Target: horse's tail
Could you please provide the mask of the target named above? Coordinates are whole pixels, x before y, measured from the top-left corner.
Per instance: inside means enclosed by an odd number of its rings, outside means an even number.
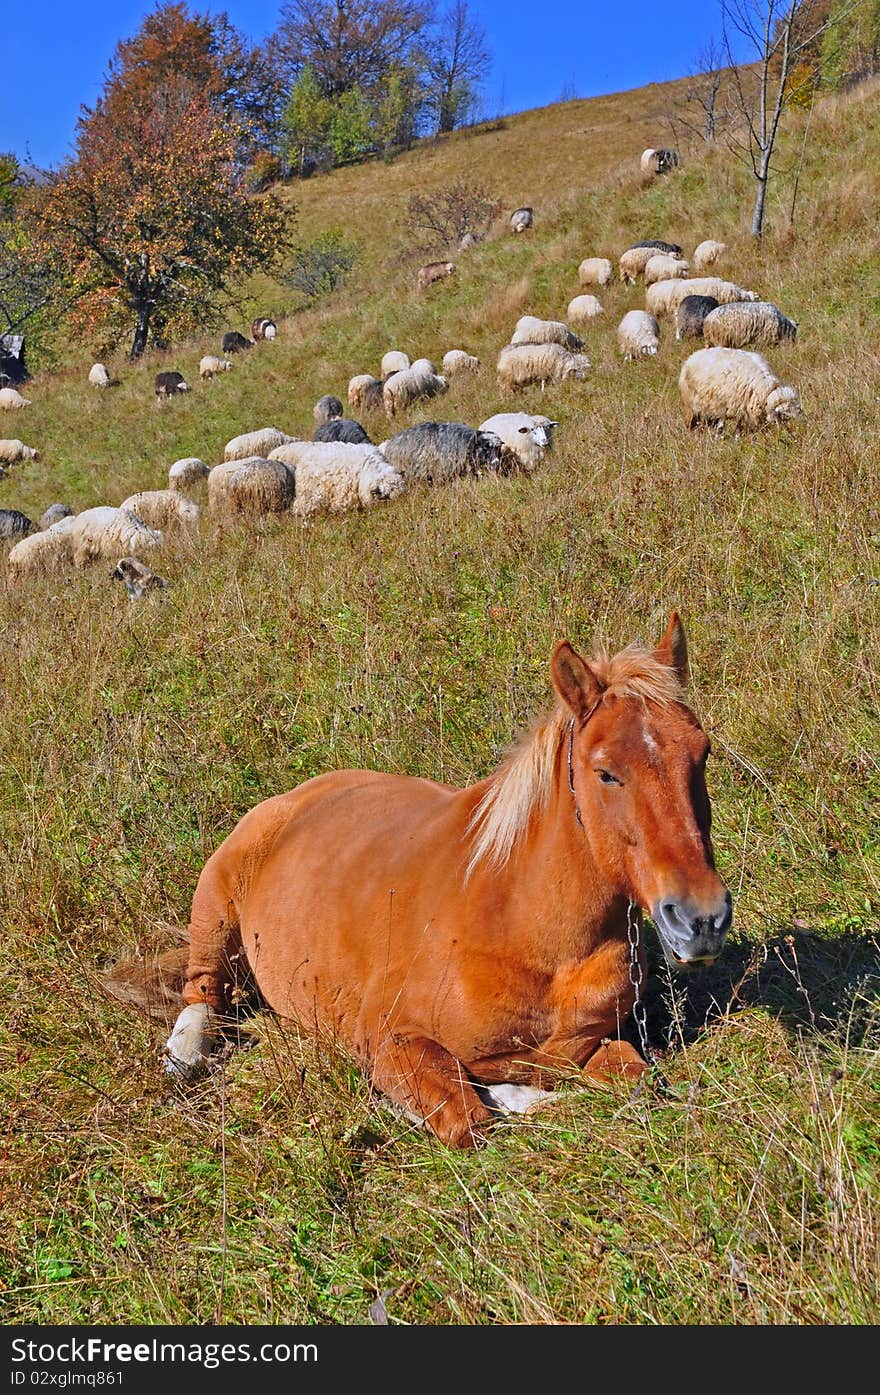
[[[100,977],[101,986],[112,996],[126,1004],[139,1008],[154,1017],[167,1020],[179,1013],[189,957],[188,934],[177,930],[183,943],[164,950],[129,956],[118,961]]]

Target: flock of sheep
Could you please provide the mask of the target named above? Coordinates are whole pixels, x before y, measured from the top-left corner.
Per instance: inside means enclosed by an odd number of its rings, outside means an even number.
[[[360,421],[345,415],[341,399],[328,393],[315,403],[312,439],[300,439],[269,425],[228,440],[222,461],[214,466],[190,456],[169,467],[167,488],[137,492],[116,506],[102,506],[74,514],[66,505],[54,504],[36,524],[18,510],[0,510],[0,539],[14,542],[7,559],[8,582],[105,558],[118,563],[112,575],[124,581],[132,599],[167,583],[144,562],[172,536],[197,525],[204,507],[193,497],[205,485],[208,511],[213,517],[258,517],[289,512],[305,523],[318,513],[338,513],[392,500],[414,485],[444,483],[458,477],[533,471],[552,447],[555,422],[542,415],[517,410],[495,414],[473,427],[460,422],[428,421],[405,427],[375,444]],[[606,314],[596,293],[617,277],[625,284],[645,283],[645,308],[626,311],[617,328],[617,345],[626,362],[656,355],[660,346],[662,325],[674,326],[676,339],[702,339],[705,345],[691,354],[680,368],[678,386],[688,425],[756,427],[802,416],[797,389],[782,384],[758,349],[794,341],[798,325],[770,302],[714,273],[728,250],[720,241],[700,242],[688,261],[677,244],[653,240],[633,244],[620,255],[616,271],[609,257],[587,257],[578,267],[579,293],[568,304],[565,321],[522,315],[497,355],[496,374],[499,393],[510,398],[526,388],[586,378],[591,365],[578,332]],[[391,349],[382,358],[377,375],[359,372],[349,379],[346,399],[352,412],[381,412],[390,424],[417,403],[445,395],[458,375],[481,373],[480,358],[457,347],[446,352],[439,373],[432,361]],[[199,374],[207,380],[232,368],[231,355],[277,337],[276,322],[263,316],[251,325],[252,341],[233,330],[222,336],[222,356],[204,355]],[[0,440],[0,468],[40,458],[37,450],[17,439]],[[164,371],[154,380],[158,400],[189,390],[183,375]],[[17,410],[30,404],[14,388],[0,388],[0,410]],[[106,367],[96,363],[88,374],[90,384],[101,389],[112,385]],[[512,214],[511,229],[522,232],[532,224],[532,210],[523,208]]]

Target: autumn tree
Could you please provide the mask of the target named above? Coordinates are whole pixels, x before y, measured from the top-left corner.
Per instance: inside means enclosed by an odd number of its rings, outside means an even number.
[[[38,209],[39,244],[55,248],[63,260],[66,280],[74,303],[71,316],[75,328],[101,333],[112,343],[131,333],[130,358],[139,358],[152,338],[164,340],[200,327],[220,313],[242,277],[259,268],[267,271],[288,248],[291,217],[271,194],[256,199],[245,194],[236,162],[236,134],[204,95],[194,94],[191,81],[169,78],[159,88],[123,98],[119,88],[80,122],[76,155],[52,179]]]
[[[389,70],[394,67],[407,64],[424,33],[430,17],[430,6],[409,0],[287,0],[281,7],[281,22],[273,39],[274,49],[292,84],[306,67],[311,67],[323,96],[332,101],[355,89],[370,97],[379,92]]]

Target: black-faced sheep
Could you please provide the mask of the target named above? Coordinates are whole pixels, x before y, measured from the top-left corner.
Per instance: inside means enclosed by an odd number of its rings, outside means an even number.
[[[579,352],[583,347],[583,341],[562,322],[541,319],[535,316],[525,315],[518,320],[510,340],[511,345],[556,343],[573,352]]]
[[[90,385],[99,388],[107,388],[111,386],[111,380],[109,372],[104,364],[97,362],[91,366],[88,375],[88,381]]]
[[[607,258],[597,257],[591,257],[582,260],[578,268],[578,278],[580,286],[593,285],[606,286],[613,280],[613,269],[611,261]]]
[[[686,420],[691,429],[702,423],[714,425],[721,431],[728,420],[739,427],[757,427],[793,420],[804,416],[795,387],[783,386],[761,354],[738,349],[711,347],[695,351],[685,360],[679,375],[679,389]]]
[[[159,401],[190,391],[188,385],[182,374],[176,371],[166,371],[156,374],[154,382],[156,396]]]
[[[204,380],[209,380],[221,373],[229,372],[232,368],[232,362],[227,358],[214,355],[204,355],[200,361],[199,368],[200,377]]]
[[[312,440],[327,442],[339,441],[351,444],[372,444],[370,437],[364,428],[358,421],[348,418],[335,418],[316,427],[312,436]]]
[[[110,574],[110,579],[123,581],[130,600],[135,601],[140,599],[150,590],[167,588],[170,582],[158,575],[134,556],[122,557]]]
[[[408,427],[382,443],[380,448],[386,459],[399,469],[407,482],[445,483],[457,477],[481,475],[499,470],[502,456],[502,440],[498,434],[481,429],[475,430],[465,424],[444,422],[425,422]]]
[[[390,500],[404,491],[405,481],[400,471],[388,461],[374,445],[296,441],[281,447],[272,453],[273,459],[284,463],[292,470],[295,480],[294,514],[305,521],[318,513],[334,513],[370,507],[378,502]]]
[[[692,265],[695,272],[703,272],[715,266],[723,257],[727,250],[727,245],[715,240],[707,239],[698,244],[693,253],[692,260]]]
[[[0,509],[0,540],[5,541],[14,538],[22,538],[37,531],[37,525],[22,512],[12,509]]]
[[[11,465],[27,461],[37,461],[41,458],[37,448],[27,446],[19,439],[1,439],[0,444],[0,465]]]
[[[652,175],[657,175],[669,172],[678,166],[679,162],[678,154],[674,149],[664,148],[648,148],[642,154],[640,160],[640,169],[643,174]]]
[[[260,456],[227,461],[214,467],[208,476],[208,504],[212,513],[218,515],[236,515],[258,518],[270,513],[281,513],[290,508],[294,500],[295,486],[293,470],[277,458],[270,460]]]
[[[538,467],[546,455],[552,448],[553,432],[558,423],[546,417],[522,412],[499,413],[480,423],[479,430],[494,433],[502,440],[501,473],[508,473],[523,469],[528,474]]]
[[[429,359],[418,359],[408,368],[395,373],[388,377],[383,386],[383,402],[386,414],[390,418],[394,418],[398,413],[417,401],[444,394],[448,389],[448,379],[436,373],[434,366]]]
[[[585,355],[572,352],[555,343],[536,345],[506,345],[500,352],[497,363],[497,381],[500,392],[506,394],[533,383],[541,383],[542,391],[547,382],[558,383],[569,379],[584,380],[590,367],[590,361]]]
[[[224,461],[248,459],[256,457],[267,458],[273,449],[294,439],[277,428],[270,426],[239,435],[227,442],[224,448]]]
[[[511,230],[515,233],[520,233],[532,227],[533,223],[533,208],[529,206],[523,206],[514,210],[510,217],[510,224]]]
[[[679,305],[676,314],[676,339],[702,338],[704,322],[708,314],[718,306],[719,302],[714,296],[698,295],[686,295]]]
[[[417,276],[418,290],[424,290],[430,285],[436,282],[447,278],[455,272],[457,266],[451,261],[438,261],[423,265],[419,269]]]
[[[643,357],[656,355],[659,347],[659,324],[654,316],[642,310],[635,309],[626,313],[621,320],[617,332],[618,346],[624,357],[628,361]]]
[[[767,347],[797,340],[798,324],[789,318],[773,303],[757,301],[719,305],[707,315],[703,325],[703,337],[706,345],[732,348]]]
[[[253,342],[237,331],[229,331],[223,334],[221,342],[221,351],[224,356],[230,354],[247,350],[253,347]]]
[[[325,395],[318,399],[313,408],[313,417],[318,426],[323,425],[332,420],[342,417],[344,410],[343,405],[339,398],[332,395]]]
[[[255,342],[264,341],[271,341],[275,339],[277,335],[277,325],[275,321],[269,317],[259,317],[253,320],[251,327],[251,332],[252,338]]]

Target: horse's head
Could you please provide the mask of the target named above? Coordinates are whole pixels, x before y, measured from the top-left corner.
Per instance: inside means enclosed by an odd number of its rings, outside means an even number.
[[[731,897],[715,870],[710,832],[711,812],[704,773],[710,744],[697,718],[685,702],[684,687],[687,680],[687,652],[683,625],[674,612],[665,635],[654,652],[631,647],[612,657],[585,662],[566,640],[555,649],[551,666],[555,688],[572,716],[569,778],[574,790],[574,803],[597,864],[613,884],[651,914],[668,960],[683,967],[712,962],[721,950],[732,919]]]

